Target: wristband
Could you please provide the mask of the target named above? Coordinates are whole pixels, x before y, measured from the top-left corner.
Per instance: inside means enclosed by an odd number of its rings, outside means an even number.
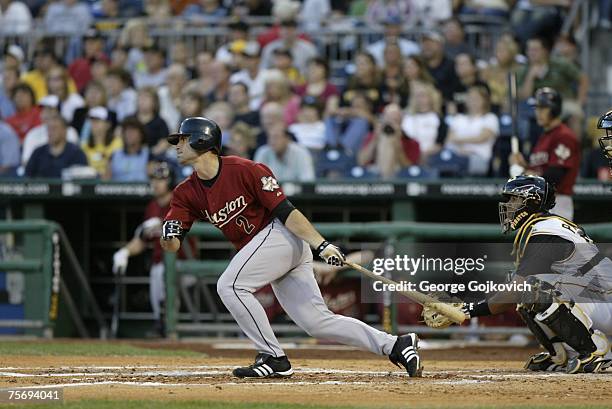
[[[319,256],[320,256],[320,254],[330,243],[326,240],[324,240],[316,249],[316,255]]]

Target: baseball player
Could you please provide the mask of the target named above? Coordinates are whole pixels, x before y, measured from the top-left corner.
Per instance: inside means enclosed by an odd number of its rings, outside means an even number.
[[[165,336],[164,323],[162,319],[163,302],[165,297],[163,254],[158,238],[161,236],[162,219],[168,211],[174,185],[174,172],[167,162],[152,162],[150,173],[150,183],[154,198],[147,205],[144,215],[144,221],[136,230],[133,238],[113,255],[113,274],[124,274],[127,268],[129,257],[139,255],[147,249],[147,244],[153,244],[152,264],[150,271],[150,301],[155,321],[155,330],[161,338]],[[194,242],[190,242],[192,252],[194,250]],[[181,250],[179,257],[186,257]]]
[[[274,334],[263,309],[252,294],[258,289],[270,283],[280,304],[293,321],[313,337],[328,339],[382,355],[388,355],[391,362],[406,369],[410,376],[418,376],[421,371],[417,334],[412,333],[397,337],[375,329],[358,320],[334,314],[325,305],[313,273],[313,248],[316,255],[333,265],[342,265],[345,257],[338,247],[325,240],[304,216],[286,197],[269,168],[262,164],[234,156],[220,156],[221,144],[221,130],[215,122],[203,117],[190,117],[181,123],[178,133],[168,136],[169,143],[176,146],[177,157],[182,165],[191,165],[194,169],[193,174],[177,186],[162,228],[161,245],[165,251],[176,251],[195,220],[206,220],[218,227],[238,251],[218,280],[217,289],[219,296],[242,330],[254,344],[258,352],[254,364],[234,369],[233,374],[239,378],[278,377],[293,375],[291,365]]]
[[[612,176],[612,110],[610,110],[601,116],[599,120],[597,125],[598,129],[605,129],[606,135],[599,138],[599,143],[601,147],[602,151],[604,155],[609,161],[610,171]]]
[[[537,89],[535,96],[535,110],[537,123],[544,129],[544,133],[540,136],[529,157],[528,163],[520,153],[512,154],[509,160],[511,165],[520,165],[522,171],[515,172],[514,175],[525,173],[540,175],[555,187],[557,193],[556,204],[551,211],[572,221],[574,212],[572,196],[574,185],[579,172],[580,160],[580,147],[578,139],[572,130],[561,121],[562,97],[556,90],[548,87]]]
[[[529,283],[532,291],[521,294],[497,293],[478,303],[461,305],[468,318],[502,313],[515,305],[518,312],[540,344],[546,351],[530,357],[524,368],[534,371],[599,372],[611,366],[612,356],[607,335],[612,335],[612,261],[603,255],[581,227],[562,217],[549,212],[555,202],[554,188],[540,176],[519,176],[508,181],[502,191],[503,201],[499,203],[500,221],[504,232],[517,231],[513,250],[516,257],[516,269],[512,280],[518,283]],[[424,310],[424,316],[428,325],[439,327],[450,323],[446,318]],[[427,316],[433,317],[428,322]]]

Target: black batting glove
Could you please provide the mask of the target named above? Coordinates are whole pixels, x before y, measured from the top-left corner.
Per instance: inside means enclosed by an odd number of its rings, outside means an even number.
[[[340,249],[340,248],[332,244],[327,241],[323,241],[316,249],[316,255],[322,259],[328,264],[339,267],[343,265],[346,258]]]
[[[183,235],[183,230],[181,221],[175,220],[168,220],[163,222],[161,238],[164,240],[170,240],[174,237],[179,238]]]

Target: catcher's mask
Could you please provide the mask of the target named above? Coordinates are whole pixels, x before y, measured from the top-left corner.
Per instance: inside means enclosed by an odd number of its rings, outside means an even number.
[[[610,168],[612,173],[612,109],[600,117],[597,126],[598,129],[605,129],[606,135],[599,138],[599,143],[603,152],[604,156],[608,159]]]
[[[516,230],[521,227],[531,214],[545,212],[551,209],[555,204],[555,197],[554,188],[540,176],[522,175],[511,179],[507,181],[502,190],[502,201],[499,202],[499,215],[503,233]]]

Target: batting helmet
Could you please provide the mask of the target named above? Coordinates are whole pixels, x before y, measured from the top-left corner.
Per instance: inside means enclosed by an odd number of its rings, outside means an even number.
[[[610,166],[612,170],[612,110],[611,110],[601,116],[598,122],[597,127],[599,129],[605,129],[606,135],[599,138],[599,143],[603,152],[604,156],[610,161]]]
[[[507,181],[502,190],[502,200],[499,204],[499,215],[503,233],[518,229],[526,220],[529,215],[540,212],[546,212],[555,206],[555,191],[553,186],[548,183],[545,179],[539,176],[525,175],[521,175]],[[519,200],[510,200],[514,197],[521,199]]]
[[[560,116],[562,111],[562,98],[558,91],[552,88],[548,87],[544,87],[538,89],[535,94],[535,107],[549,107],[551,111],[551,115],[556,118]]]
[[[218,154],[221,152],[222,132],[218,125],[213,121],[207,118],[201,117],[189,117],[181,122],[178,132],[168,136],[168,142],[173,145],[177,145],[181,137],[189,137],[189,145],[197,152],[202,153],[213,150]]]

